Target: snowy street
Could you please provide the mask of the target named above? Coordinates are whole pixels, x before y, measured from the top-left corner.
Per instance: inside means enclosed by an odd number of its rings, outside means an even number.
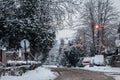
[[[105,75],[102,73],[98,72],[94,72],[80,69],[78,71],[78,69],[64,68],[55,68],[57,69],[53,69],[53,71],[57,71],[60,75],[59,77],[54,80],[114,80],[114,79],[110,77]]]
[[[1,76],[0,80],[120,80],[120,68],[115,68],[108,66],[96,66],[92,67],[86,66],[81,68],[77,67],[76,68],[74,67],[70,68],[62,67],[61,68],[54,65],[44,65],[41,67],[39,67],[34,70],[29,71],[25,73],[21,76],[11,76],[7,75],[5,76]]]
[[[54,70],[52,71],[55,71],[59,73],[61,75],[56,79],[54,80],[120,80],[120,68],[118,68],[107,66],[96,66],[92,67],[86,66],[83,68],[53,68]]]
[[[78,68],[80,67],[74,67],[70,68],[62,67],[58,68],[60,67],[56,68],[58,67],[54,65],[46,65],[48,66],[45,65],[43,66],[51,69],[53,70],[51,71],[58,72],[59,76],[57,74],[58,77],[54,80],[90,80],[88,79],[93,80],[98,80],[100,77],[100,80],[104,80],[105,77],[105,80],[120,80],[120,68],[116,67],[104,66],[97,66],[89,67],[89,65],[88,65],[84,67]]]

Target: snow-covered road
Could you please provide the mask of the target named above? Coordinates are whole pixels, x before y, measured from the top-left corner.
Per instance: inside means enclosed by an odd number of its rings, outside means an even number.
[[[53,66],[52,64],[52,66],[48,65],[49,66],[45,66],[39,67],[34,70],[29,71],[27,72],[21,76],[1,76],[0,80],[54,80],[58,75],[58,74],[53,72],[48,68],[57,68],[57,66]],[[104,72],[106,75],[111,76],[115,78],[115,80],[120,80],[120,68],[118,68],[107,66],[96,66],[92,67],[86,66],[83,68],[72,68],[75,69],[83,69],[87,70],[100,72]]]

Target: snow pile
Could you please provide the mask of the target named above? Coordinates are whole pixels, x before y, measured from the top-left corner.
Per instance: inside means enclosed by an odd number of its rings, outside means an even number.
[[[2,76],[0,80],[53,80],[57,77],[53,72],[48,69],[40,67],[34,70],[30,71],[29,71],[24,74],[21,76]]]
[[[113,78],[114,76],[115,80],[120,80],[120,75],[114,75]]]
[[[99,66],[89,67],[89,65],[85,66],[83,69],[94,71],[105,72],[118,73],[120,73],[120,68],[118,68],[107,66]]]

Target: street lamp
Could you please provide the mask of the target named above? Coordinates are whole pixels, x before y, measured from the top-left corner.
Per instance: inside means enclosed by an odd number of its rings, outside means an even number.
[[[97,44],[96,50],[97,52],[96,51],[97,54],[100,53],[100,42],[101,44],[100,39],[100,32],[101,28],[99,24],[95,24],[95,26],[94,26],[97,31],[97,41],[96,45]]]
[[[83,36],[80,36],[80,42],[82,45],[83,41]]]
[[[100,31],[102,30],[100,24],[94,23],[92,23],[91,28],[92,28],[92,32],[93,42],[93,48],[94,46],[93,50],[94,48],[94,53],[97,54],[98,53],[98,49],[100,49],[96,47],[95,32],[97,32],[97,40],[98,44],[97,42],[98,46],[100,41],[99,39],[100,37]]]
[[[80,40],[84,39],[82,38],[84,37],[80,36]]]
[[[100,27],[97,23],[95,26],[95,29],[99,30]]]

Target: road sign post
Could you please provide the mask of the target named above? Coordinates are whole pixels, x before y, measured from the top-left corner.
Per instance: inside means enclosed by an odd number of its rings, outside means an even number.
[[[28,48],[30,44],[28,40],[27,39],[23,39],[20,44],[21,44],[21,46],[24,50],[25,57],[26,63],[27,65],[28,55],[27,48]]]
[[[116,47],[120,47],[120,40],[115,40]]]

